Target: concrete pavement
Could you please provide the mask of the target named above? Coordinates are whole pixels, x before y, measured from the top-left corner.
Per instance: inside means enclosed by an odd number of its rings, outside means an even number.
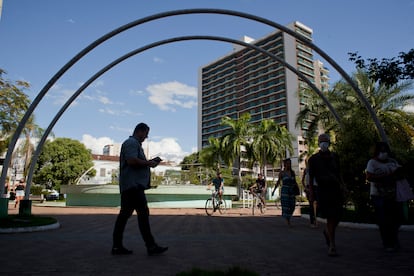
[[[309,227],[308,220],[300,216],[298,209],[292,221],[293,227],[288,227],[280,215],[280,210],[273,207],[268,209],[265,215],[252,216],[249,209],[231,209],[224,215],[215,214],[211,217],[206,216],[203,209],[151,209],[151,223],[153,233],[159,244],[169,246],[169,250],[164,256],[148,257],[143,242],[139,234],[135,215],[129,220],[125,233],[124,243],[127,248],[134,250],[134,254],[127,256],[110,256],[112,229],[119,208],[47,207],[33,206],[32,213],[36,215],[46,215],[56,217],[61,225],[59,229],[40,232],[8,234],[0,234],[0,252],[1,256],[0,275],[175,275],[180,272],[190,270],[195,267],[206,269],[226,269],[236,266],[254,271],[262,275],[412,275],[414,268],[414,231],[400,231],[401,250],[394,253],[385,253],[381,247],[378,229],[363,229],[340,226],[337,233],[337,241],[338,257],[327,257],[327,249],[322,234],[322,227],[314,229]]]

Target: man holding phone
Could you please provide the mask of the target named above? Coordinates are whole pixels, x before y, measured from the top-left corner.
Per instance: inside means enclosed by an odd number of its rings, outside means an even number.
[[[123,235],[128,219],[132,216],[134,209],[137,213],[139,230],[146,246],[148,255],[159,255],[166,251],[169,247],[162,247],[156,244],[151,232],[149,221],[149,210],[145,193],[145,190],[150,188],[150,178],[151,174],[150,169],[155,167],[161,162],[161,158],[157,157],[151,160],[147,160],[142,147],[142,143],[148,136],[150,128],[144,123],[139,123],[134,130],[133,135],[123,142],[121,149],[120,160],[120,167],[119,184],[121,196],[121,208],[116,220],[113,235],[113,246],[111,252],[114,255],[126,255],[134,253],[130,250],[126,249],[123,245]]]

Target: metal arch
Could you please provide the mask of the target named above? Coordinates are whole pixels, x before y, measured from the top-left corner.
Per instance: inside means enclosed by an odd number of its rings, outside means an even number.
[[[235,16],[253,20],[259,22],[269,25],[289,34],[309,46],[329,62],[342,76],[351,86],[356,92],[365,105],[373,120],[383,140],[387,142],[388,140],[384,130],[381,125],[374,111],[358,87],[340,66],[322,50],[303,36],[279,24],[264,18],[245,13],[230,10],[214,9],[185,9],[160,13],[137,20],[124,25],[104,35],[86,47],[75,56],[58,71],[48,82],[39,93],[29,107],[16,129],[10,141],[4,162],[0,180],[0,193],[3,194],[8,169],[11,159],[12,153],[26,123],[36,107],[48,91],[59,78],[72,66],[85,55],[96,47],[112,37],[124,31],[141,24],[154,20],[166,17],[185,14],[222,14]]]
[[[322,99],[334,116],[336,120],[340,123],[340,119],[334,108],[323,94],[306,76],[282,59],[259,47],[245,42],[224,37],[212,36],[199,36],[186,36],[176,37],[155,42],[132,51],[120,57],[109,64],[96,73],[89,79],[68,99],[55,116],[42,136],[33,155],[29,168],[26,189],[26,193],[25,197],[28,197],[35,166],[44,144],[52,129],[59,119],[70,105],[89,85],[103,74],[121,62],[135,55],[152,48],[162,45],[179,41],[196,40],[214,40],[227,42],[244,46],[255,50],[267,55],[282,64],[297,75],[311,87]]]

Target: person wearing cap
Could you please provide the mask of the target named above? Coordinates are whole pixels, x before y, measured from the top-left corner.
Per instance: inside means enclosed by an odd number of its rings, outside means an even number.
[[[319,135],[318,140],[320,151],[311,156],[308,161],[309,173],[309,187],[310,199],[318,201],[318,212],[321,217],[326,218],[326,226],[323,232],[328,248],[328,256],[337,256],[335,238],[336,230],[343,212],[343,200],[344,198],[340,173],[340,167],[338,155],[329,150],[330,142],[330,138],[328,134],[324,133]],[[315,180],[318,185],[314,186]],[[316,194],[318,198],[314,198]]]

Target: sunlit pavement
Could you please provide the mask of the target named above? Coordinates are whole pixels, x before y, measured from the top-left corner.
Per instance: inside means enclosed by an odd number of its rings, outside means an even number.
[[[378,231],[374,226],[365,228],[344,226],[338,227],[337,242],[338,257],[327,257],[327,249],[322,234],[323,222],[318,229],[310,228],[308,219],[301,217],[298,208],[292,220],[293,227],[288,227],[280,215],[281,211],[273,206],[268,207],[265,214],[252,216],[250,209],[232,209],[223,215],[216,213],[209,218],[202,209],[151,209],[151,222],[153,234],[160,245],[169,246],[169,250],[163,256],[151,257],[147,256],[143,242],[139,234],[135,215],[129,220],[124,237],[125,247],[134,251],[134,255],[124,256],[110,256],[112,231],[118,208],[63,207],[43,205],[34,205],[31,212],[35,215],[46,215],[56,217],[62,227],[54,230],[28,233],[0,234],[0,253],[2,257],[0,268],[0,275],[174,275],[179,272],[188,271],[195,267],[207,269],[226,269],[236,266],[254,271],[263,275],[412,275],[414,267],[414,231],[400,231],[401,249],[397,252],[383,252]],[[10,204],[10,213],[17,212]]]

